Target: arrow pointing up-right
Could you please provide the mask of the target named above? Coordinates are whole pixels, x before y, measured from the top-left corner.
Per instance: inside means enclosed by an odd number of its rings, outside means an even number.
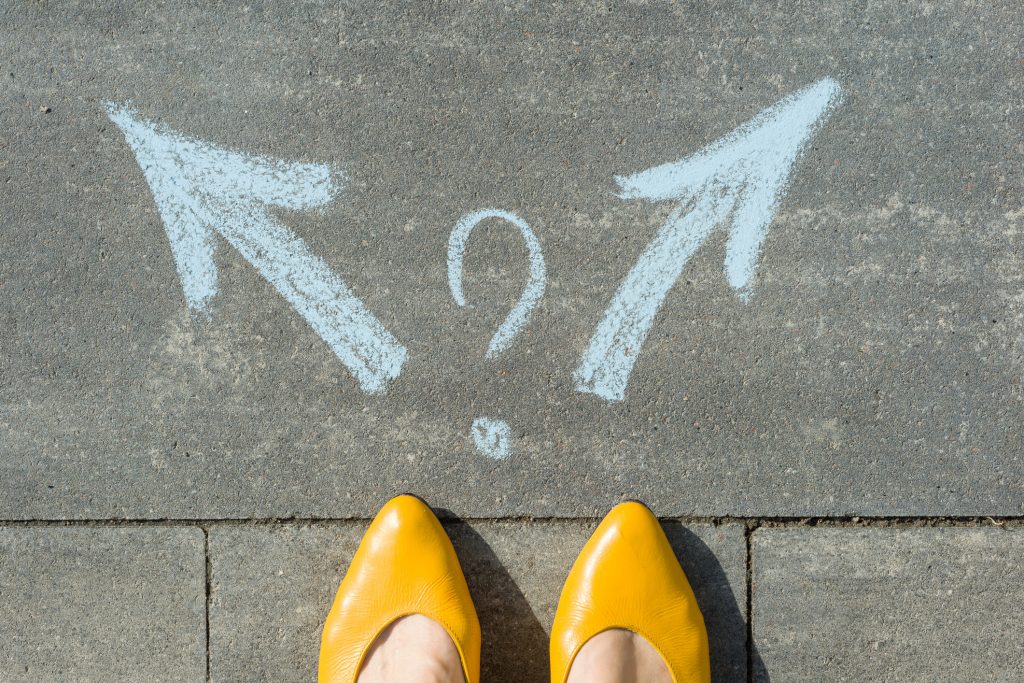
[[[602,318],[575,373],[577,391],[596,394],[608,400],[623,400],[631,370],[660,306],[691,256],[717,225],[726,223],[730,230],[724,269],[728,281],[743,299],[747,299],[763,241],[800,152],[826,115],[840,100],[840,88],[837,82],[827,77],[786,98],[692,156],[617,179],[621,199],[674,200],[679,203],[620,286]]]

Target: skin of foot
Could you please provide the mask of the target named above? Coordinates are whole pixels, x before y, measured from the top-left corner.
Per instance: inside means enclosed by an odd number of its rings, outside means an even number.
[[[465,683],[460,657],[452,639],[440,624],[427,617],[419,615],[409,615],[392,622],[373,642],[367,652],[356,683]]]
[[[662,657],[646,639],[630,630],[612,629],[598,634],[586,642],[574,659],[567,679],[567,683],[673,683],[672,677]]]

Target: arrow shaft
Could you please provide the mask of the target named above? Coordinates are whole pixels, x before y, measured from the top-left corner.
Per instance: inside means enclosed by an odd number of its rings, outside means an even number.
[[[633,367],[654,320],[666,297],[689,260],[715,227],[726,218],[735,200],[735,193],[722,194],[713,184],[703,189],[689,212],[683,207],[676,208],[640,257],[618,289],[596,329],[575,373],[577,391],[595,394],[610,401],[622,400]]]
[[[643,198],[652,201],[675,200],[680,203],[622,283],[597,328],[575,374],[577,390],[596,394],[608,400],[622,400],[632,368],[656,315],[668,293],[691,256],[717,224],[728,222],[729,234],[724,267],[727,280],[743,300],[747,300],[766,232],[774,217],[795,162],[812,134],[840,97],[840,84],[826,77],[773,105],[719,140],[685,159],[653,167],[627,177],[617,177],[623,199]],[[689,213],[682,213],[687,205],[694,207]]]
[[[219,231],[297,311],[329,346],[355,377],[363,390],[372,393],[383,393],[388,381],[397,377],[406,358],[406,350],[366,308],[341,279],[292,232],[266,213],[256,210],[240,215],[235,207],[226,207],[222,210],[233,212],[233,219],[218,226]]]

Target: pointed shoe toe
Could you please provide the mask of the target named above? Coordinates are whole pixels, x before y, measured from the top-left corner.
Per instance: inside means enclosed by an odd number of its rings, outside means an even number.
[[[565,683],[575,657],[586,642],[599,633],[612,629],[625,629],[643,636],[661,655],[676,683],[710,683],[710,672],[707,636],[703,618],[691,587],[655,515],[641,502],[626,502],[615,507],[602,521],[581,552],[564,585],[552,628],[550,661],[552,683]]]
[[[461,567],[448,536],[432,511],[422,500],[412,495],[401,495],[391,500],[382,508],[368,528],[337,593],[323,630],[319,664],[318,683],[352,683],[356,680],[367,650],[384,629],[400,617],[417,614],[433,619],[447,631],[459,653],[467,683],[478,683],[480,662],[480,626]]]

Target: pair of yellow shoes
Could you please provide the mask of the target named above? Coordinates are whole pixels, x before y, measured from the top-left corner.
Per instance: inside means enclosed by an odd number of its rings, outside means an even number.
[[[708,683],[710,679],[707,637],[703,619],[692,590],[655,516],[644,504],[629,502],[618,505],[606,516],[580,554],[565,583],[552,628],[550,652],[551,682],[564,683],[576,654],[591,637],[610,629],[625,629],[640,634],[660,653],[676,683]],[[481,639],[479,623],[460,564],[448,536],[429,507],[415,496],[401,495],[386,504],[371,523],[339,589],[324,628],[319,663],[319,683],[354,683],[368,648],[387,626],[401,617],[416,614],[432,618],[445,629],[457,648],[467,683],[479,683]]]

